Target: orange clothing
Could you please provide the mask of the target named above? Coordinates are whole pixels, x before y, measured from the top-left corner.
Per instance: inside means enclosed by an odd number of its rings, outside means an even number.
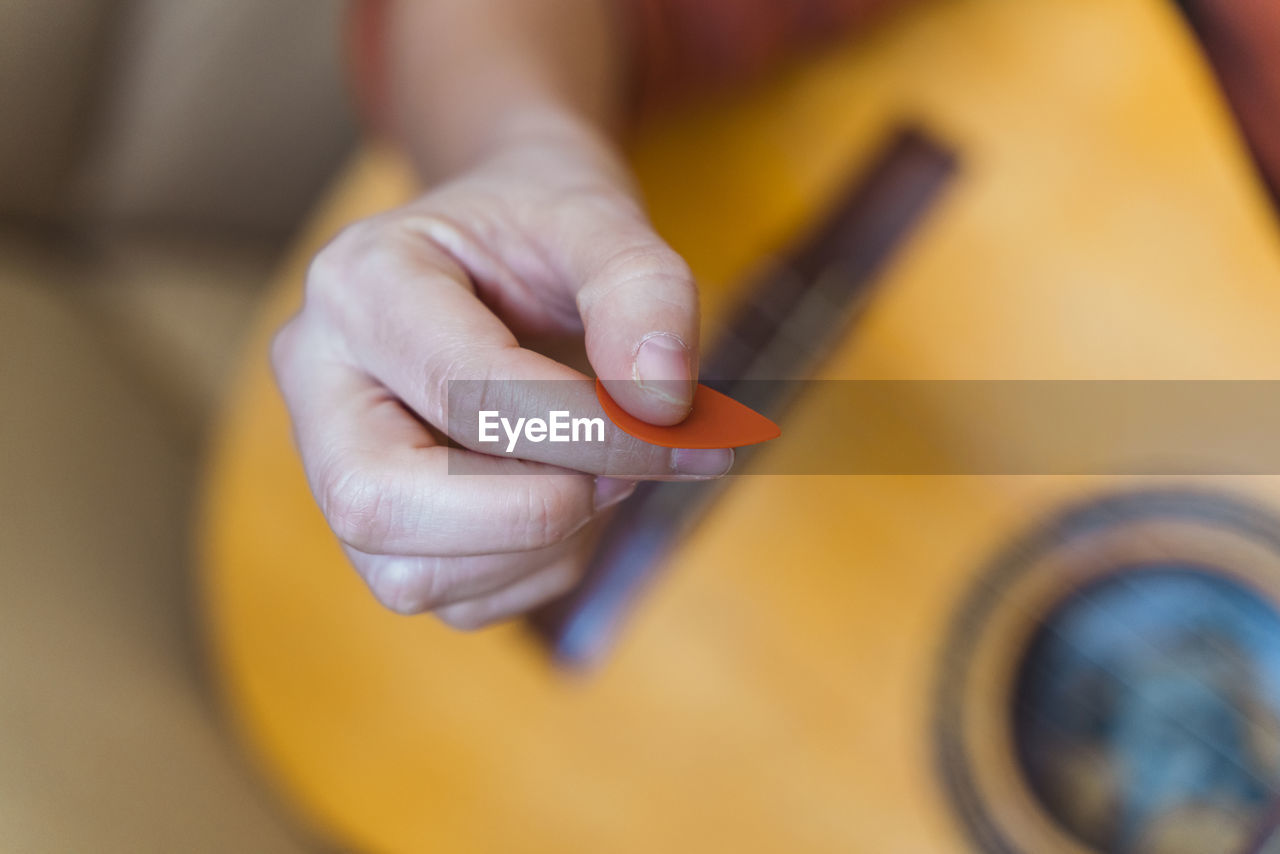
[[[624,0],[623,5],[632,25],[638,67],[634,71],[640,95],[645,102],[660,101],[691,88],[729,83],[758,74],[788,54],[858,28],[887,6],[903,5],[904,0]]]
[[[632,40],[633,78],[639,104],[661,103],[679,93],[730,83],[756,74],[793,51],[859,27],[887,7],[903,4],[909,0],[617,0],[621,23]],[[1280,4],[1275,0],[1178,0],[1201,38],[1266,181],[1280,203],[1280,99]],[[369,120],[376,125],[385,113],[385,72],[379,59],[382,23],[389,0],[353,0],[350,41],[357,96]]]
[[[904,3],[900,0],[618,0],[620,23],[632,42],[630,54],[635,59],[631,73],[638,102],[646,104],[668,100],[676,93],[735,81],[760,72],[790,52],[859,26],[883,7]],[[357,97],[370,119],[384,115],[385,75],[380,59],[380,41],[388,0],[355,0],[351,5],[349,41]]]
[[[1273,0],[1180,0],[1180,4],[1198,33],[1217,72],[1219,79],[1275,200],[1280,203],[1280,108],[1280,4]]]

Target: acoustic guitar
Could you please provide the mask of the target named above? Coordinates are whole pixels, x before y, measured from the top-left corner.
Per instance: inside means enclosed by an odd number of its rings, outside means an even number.
[[[650,488],[623,506],[586,586],[535,620],[468,634],[381,610],[349,567],[310,496],[264,356],[271,332],[298,303],[305,262],[341,225],[408,200],[416,187],[396,155],[369,148],[357,159],[305,235],[261,313],[211,454],[200,522],[201,591],[210,655],[229,711],[258,766],[306,823],[340,846],[373,851],[1023,852],[1033,854],[1264,851],[1280,812],[1280,480],[1264,475],[1019,474],[745,475],[694,501],[678,485]],[[744,94],[723,98],[645,128],[633,154],[657,227],[688,260],[702,283],[709,357],[728,382],[751,375],[746,355],[773,352],[772,370],[828,380],[949,381],[1280,380],[1280,233],[1267,195],[1204,56],[1178,10],[1160,0],[943,0],[924,3]],[[819,428],[824,413],[801,394],[785,408],[784,438],[745,465],[763,471],[788,439]],[[946,399],[939,399],[916,437],[966,470]],[[822,291],[835,308],[815,321],[785,295]],[[642,553],[631,531],[656,530],[662,547]]]

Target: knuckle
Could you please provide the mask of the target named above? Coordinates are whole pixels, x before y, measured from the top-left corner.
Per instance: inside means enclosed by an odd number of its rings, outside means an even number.
[[[492,375],[492,362],[488,351],[465,345],[439,347],[420,373],[420,396],[432,408],[418,413],[433,424],[449,424],[448,432],[464,445],[470,433],[456,429],[449,421],[449,412],[459,413],[477,411],[487,408],[486,398],[489,381]]]
[[[622,476],[648,473],[653,469],[647,464],[650,453],[646,444],[642,444],[633,437],[616,430],[605,447],[604,474]]]
[[[364,254],[371,258],[370,249],[382,250],[384,258],[393,259],[397,266],[414,266],[419,275],[429,274],[434,285],[441,287],[464,287],[471,290],[473,284],[467,272],[450,247],[461,244],[471,247],[473,254],[481,243],[461,223],[439,213],[409,209],[391,212],[379,218],[377,240],[371,240]]]
[[[480,602],[468,602],[449,606],[435,612],[437,617],[448,626],[456,630],[466,632],[473,632],[487,627],[494,621]]]
[[[378,271],[399,251],[400,243],[388,238],[389,232],[383,217],[375,217],[347,225],[311,258],[305,277],[304,304],[331,313],[346,310],[355,284],[377,277]],[[396,232],[391,228],[390,236]]]
[[[385,540],[389,529],[388,520],[387,484],[380,478],[358,467],[346,467],[341,473],[323,478],[324,487],[320,491],[321,508],[333,531],[340,540],[361,551],[376,552]]]
[[[413,590],[414,604],[414,613],[421,613],[435,610],[450,602],[455,585],[450,574],[445,570],[445,561],[439,558],[418,559],[415,583]]]
[[[667,298],[683,303],[692,299],[696,303],[696,289],[691,268],[679,254],[656,240],[629,244],[607,256],[587,285],[578,291],[577,300],[580,312],[585,315],[613,295],[641,285],[651,297],[656,284]]]
[[[452,583],[445,569],[446,561],[438,557],[402,556],[377,556],[367,572],[360,571],[372,594],[382,606],[398,614],[408,616],[431,612],[449,605]]]
[[[275,373],[278,378],[291,362],[295,351],[297,335],[297,321],[296,317],[287,322],[276,331],[272,338],[270,348],[270,362]]]
[[[670,474],[670,449],[645,442],[618,429],[606,434],[608,439],[603,448],[603,460],[601,474],[608,476],[625,477],[642,477],[663,476]]]
[[[538,485],[516,492],[516,529],[523,533],[523,544],[530,549],[544,548],[562,542],[579,529],[590,516],[584,512],[584,503],[576,484],[571,482],[569,478],[544,478]]]
[[[333,303],[339,294],[349,266],[350,245],[353,241],[352,234],[360,225],[353,225],[346,228],[311,258],[305,277],[305,304],[309,306],[327,306]]]
[[[632,245],[617,252],[606,261],[604,270],[610,280],[621,282],[634,281],[641,278],[650,279],[654,278],[682,282],[692,282],[692,273],[690,267],[678,253],[661,243],[654,242]]]
[[[429,579],[430,573],[425,573],[410,559],[389,559],[382,563],[367,582],[374,596],[381,605],[395,613],[408,616],[430,610],[420,590],[424,577]]]

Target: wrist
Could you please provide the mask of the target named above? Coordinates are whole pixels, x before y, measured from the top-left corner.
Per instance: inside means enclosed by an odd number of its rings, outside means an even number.
[[[620,125],[626,108],[623,36],[611,10],[616,0],[478,0],[361,0],[353,31],[356,85],[377,129],[387,133],[407,147],[428,183],[457,174],[495,151],[554,136],[565,145],[589,149],[610,148],[608,133]]]
[[[484,171],[510,181],[534,180],[545,185],[625,195],[634,201],[639,195],[629,167],[616,142],[598,123],[572,109],[553,102],[522,102],[519,107],[504,112],[486,133],[482,141],[472,146],[468,158],[442,177],[447,178]]]

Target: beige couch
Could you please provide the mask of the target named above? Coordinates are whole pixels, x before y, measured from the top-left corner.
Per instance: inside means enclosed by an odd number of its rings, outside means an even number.
[[[295,851],[312,847],[288,825],[228,739],[203,679],[189,593],[189,509],[203,431],[257,292],[292,229],[352,145],[354,134],[341,75],[338,0],[0,0],[0,667],[0,851]]]

